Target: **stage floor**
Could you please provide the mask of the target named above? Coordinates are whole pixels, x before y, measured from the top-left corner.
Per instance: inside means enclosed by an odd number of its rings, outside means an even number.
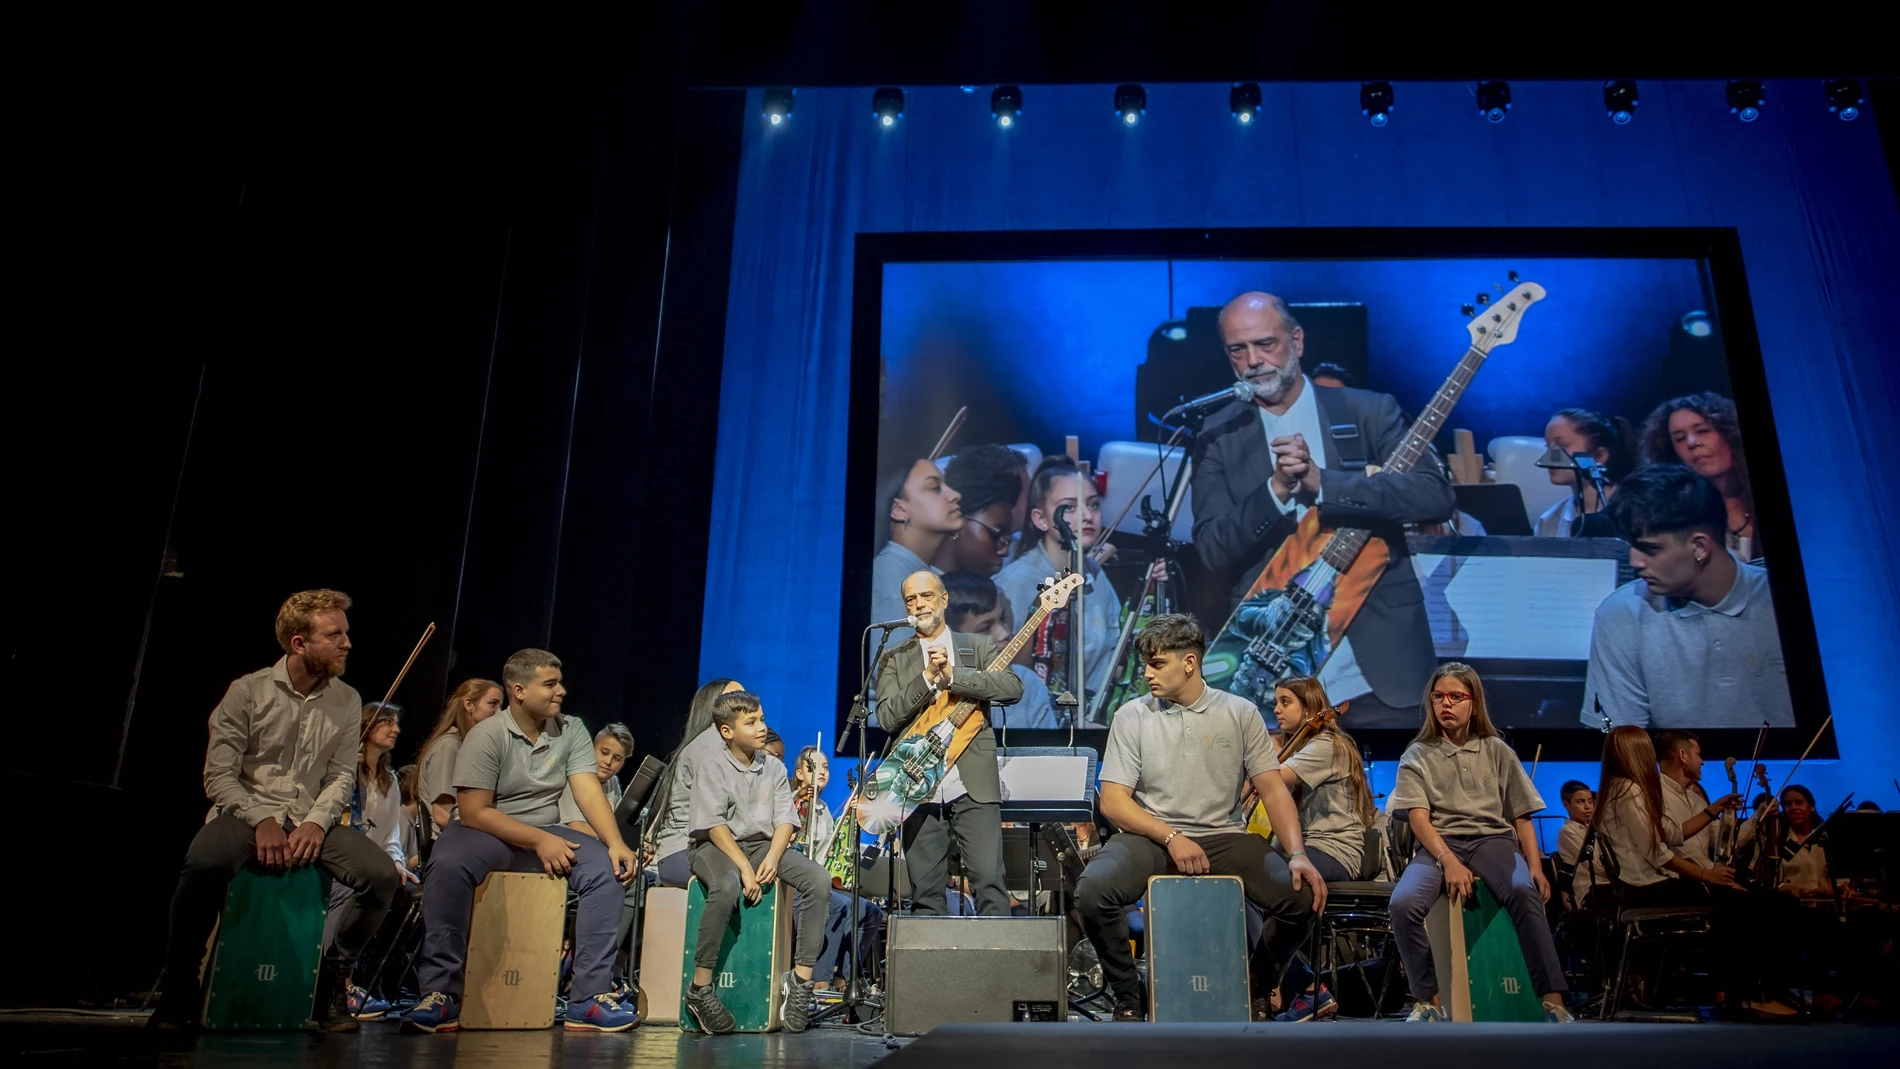
[[[358,1034],[310,1036],[299,1033],[222,1033],[190,1038],[158,1038],[145,1032],[143,1013],[0,1012],[0,1053],[12,1064],[38,1066],[91,1065],[225,1068],[268,1066],[278,1069],[375,1069],[379,1067],[431,1069],[535,1069],[542,1066],[613,1066],[629,1069],[860,1069],[893,1052],[880,1036],[864,1035],[849,1027],[820,1026],[800,1035],[737,1035],[710,1037],[682,1033],[673,1024],[645,1026],[620,1034],[570,1033],[558,1027],[542,1031],[468,1032],[437,1036],[401,1036],[394,1020],[367,1023]]]
[[[0,1052],[34,1066],[95,1065],[222,1069],[242,1067],[528,1069],[543,1066],[615,1066],[627,1069],[860,1069],[878,1062],[880,1069],[976,1069],[1024,1065],[1044,1069],[1167,1069],[1191,1063],[1194,1069],[1253,1069],[1275,1062],[1331,1069],[1397,1069],[1420,1064],[1455,1064],[1461,1069],[1594,1069],[1720,1065],[1724,1069],[1777,1069],[1799,1065],[1890,1066],[1900,1045],[1900,1027],[1884,1025],[1679,1025],[1582,1022],[1576,1025],[1406,1025],[1396,1022],[1324,1022],[1309,1026],[1276,1024],[1226,1025],[946,1025],[919,1039],[887,1041],[846,1027],[823,1026],[801,1035],[701,1037],[661,1024],[611,1036],[558,1030],[401,1036],[394,1021],[370,1023],[354,1035],[218,1034],[189,1039],[153,1037],[143,1029],[143,1014],[45,1011],[0,1011]]]

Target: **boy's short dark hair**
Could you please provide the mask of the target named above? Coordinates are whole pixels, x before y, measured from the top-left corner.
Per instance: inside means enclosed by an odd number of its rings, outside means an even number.
[[[1175,651],[1192,652],[1199,656],[1205,654],[1206,642],[1205,631],[1192,614],[1163,614],[1152,618],[1136,639],[1136,649],[1144,660],[1151,658],[1160,653]]]
[[[1578,791],[1587,791],[1591,790],[1588,784],[1577,780],[1568,780],[1560,787],[1560,800],[1567,805],[1573,794]]]
[[[634,741],[632,733],[625,723],[613,722],[608,724],[596,733],[595,740],[597,745],[604,739],[611,739],[621,746],[627,756],[631,757],[634,747]]]
[[[1692,742],[1698,742],[1698,738],[1693,732],[1679,729],[1669,729],[1656,734],[1654,742],[1654,748],[1660,762],[1668,760],[1672,755]]]
[[[964,571],[952,571],[941,577],[948,599],[945,620],[954,630],[966,619],[991,612],[996,608],[998,589],[991,578]]]
[[[1727,529],[1727,508],[1721,493],[1711,481],[1681,464],[1661,463],[1636,470],[1617,484],[1606,511],[1627,542],[1663,534],[1686,535],[1695,531],[1703,531],[1719,539]]]
[[[715,726],[727,728],[734,727],[740,718],[748,712],[758,712],[761,708],[760,699],[753,693],[742,691],[735,691],[720,695],[713,703],[713,719]]]
[[[507,685],[532,685],[536,678],[536,669],[541,668],[561,669],[562,665],[560,659],[546,650],[528,648],[517,651],[508,658],[503,667],[502,678]]]

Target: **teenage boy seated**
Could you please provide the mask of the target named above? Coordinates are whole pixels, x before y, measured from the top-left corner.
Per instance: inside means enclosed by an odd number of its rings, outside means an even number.
[[[713,705],[714,724],[726,746],[723,752],[700,762],[695,768],[689,821],[691,873],[704,886],[706,897],[695,944],[695,969],[685,1004],[705,1033],[724,1034],[733,1031],[736,1019],[720,1001],[712,984],[722,939],[741,897],[755,905],[765,886],[780,878],[800,895],[793,970],[780,977],[781,1019],[786,1032],[802,1032],[808,1026],[813,989],[812,970],[822,947],[830,884],[829,874],[819,864],[788,848],[798,827],[791,788],[783,764],[765,751],[767,732],[758,697],[743,691],[721,694]]]
[[[460,746],[454,778],[458,816],[444,828],[430,856],[423,910],[425,936],[417,962],[418,985],[424,996],[402,1022],[406,1033],[456,1030],[474,891],[492,871],[545,872],[552,877],[566,877],[581,899],[575,924],[574,965],[565,1028],[582,1031],[624,1031],[639,1023],[635,1009],[614,999],[611,968],[625,883],[632,880],[638,868],[634,853],[624,843],[600,783],[594,748],[582,722],[560,714],[565,693],[559,659],[547,651],[526,648],[509,657],[501,677],[510,708],[477,724]],[[569,788],[594,836],[579,832],[559,822],[563,787]]]
[[[610,811],[617,809],[623,797],[623,789],[618,775],[633,752],[633,735],[624,723],[615,722],[603,727],[594,737],[595,769]],[[560,822],[568,827],[591,837],[596,837],[574,797],[572,788],[564,788],[560,801]]]

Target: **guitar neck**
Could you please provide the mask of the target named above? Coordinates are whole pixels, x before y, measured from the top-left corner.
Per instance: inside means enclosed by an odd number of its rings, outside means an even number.
[[[1010,641],[1003,646],[984,670],[992,672],[1006,670],[1020,650],[1047,617],[1049,610],[1040,604]],[[963,700],[949,713],[949,718],[955,727],[961,727],[975,708],[975,703]]]
[[[1414,469],[1442,429],[1444,423],[1489,353],[1474,345],[1469,348],[1382,466],[1381,473],[1407,473]],[[1341,528],[1336,530],[1322,551],[1321,558],[1334,569],[1342,573],[1349,569],[1371,536],[1369,531],[1352,528]]]

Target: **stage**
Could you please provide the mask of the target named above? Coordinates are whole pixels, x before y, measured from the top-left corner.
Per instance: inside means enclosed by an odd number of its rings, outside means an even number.
[[[5,1050],[36,1065],[96,1064],[210,1067],[270,1065],[285,1067],[509,1067],[603,1065],[676,1069],[804,1068],[851,1069],[877,1064],[888,1069],[969,1069],[989,1065],[1147,1069],[1193,1063],[1197,1069],[1252,1068],[1273,1060],[1331,1069],[1386,1068],[1421,1063],[1549,1069],[1693,1065],[1713,1061],[1728,1069],[1810,1064],[1872,1066],[1891,1063],[1900,1027],[1850,1025],[1801,1026],[1616,1024],[1407,1026],[1398,1022],[1325,1022],[1312,1025],[1001,1024],[944,1026],[917,1040],[891,1039],[825,1025],[801,1035],[696,1036],[664,1024],[612,1035],[544,1031],[472,1032],[439,1036],[402,1036],[394,1020],[369,1023],[357,1034],[318,1037],[295,1033],[224,1033],[191,1038],[159,1038],[145,1032],[143,1014],[37,1010],[0,1014]]]

